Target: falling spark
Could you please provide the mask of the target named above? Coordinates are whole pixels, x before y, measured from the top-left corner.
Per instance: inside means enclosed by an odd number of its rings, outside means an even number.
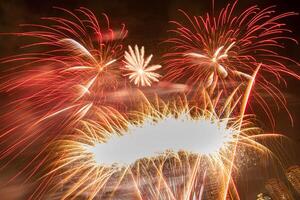
[[[97,197],[104,199],[120,195],[125,183],[130,179],[133,193],[142,199],[147,197],[157,199],[163,195],[167,198],[174,199],[192,198],[206,192],[197,187],[203,186],[203,171],[198,169],[204,167],[209,171],[215,169],[218,173],[214,177],[220,185],[220,190],[217,195],[223,198],[224,192],[232,165],[231,156],[237,142],[241,145],[264,154],[272,154],[267,148],[255,141],[255,137],[265,137],[250,121],[245,119],[241,125],[240,118],[230,117],[232,109],[228,108],[223,117],[219,118],[215,113],[214,106],[216,102],[211,102],[209,107],[205,110],[189,105],[183,97],[173,103],[167,104],[161,100],[153,104],[148,101],[142,104],[141,111],[128,114],[129,119],[116,113],[106,114],[109,112],[102,109],[98,116],[107,115],[105,120],[86,121],[82,120],[82,127],[77,129],[77,133],[61,139],[55,142],[51,150],[56,153],[50,161],[49,171],[45,176],[45,180],[48,184],[49,179],[54,181],[47,187],[59,189],[66,185],[61,196],[64,198],[84,196],[91,199]],[[178,183],[165,173],[177,174],[177,170],[186,170],[186,177]],[[147,181],[147,188],[143,183],[146,177],[153,179]],[[105,196],[107,188],[111,188],[109,197]]]
[[[152,55],[145,58],[145,49],[136,45],[123,53],[123,41],[128,34],[124,25],[119,29],[111,29],[107,15],[103,25],[90,10],[83,8],[78,9],[73,13],[64,9],[57,8],[66,13],[68,17],[46,17],[47,25],[23,25],[33,30],[13,35],[34,37],[36,42],[23,47],[35,51],[2,59],[2,64],[13,65],[1,79],[0,91],[9,94],[10,103],[4,106],[6,111],[0,119],[4,126],[0,131],[1,146],[0,157],[1,163],[0,170],[7,169],[12,163],[21,158],[24,165],[20,164],[19,172],[7,182],[12,183],[21,175],[27,175],[24,183],[28,183],[35,174],[39,175],[35,190],[28,199],[111,199],[115,197],[119,199],[166,199],[171,200],[226,199],[228,194],[239,197],[233,178],[237,169],[236,158],[239,154],[239,147],[248,148],[260,155],[274,156],[272,152],[257,140],[279,135],[275,134],[265,134],[252,122],[252,118],[246,114],[250,96],[254,96],[272,121],[272,113],[267,102],[255,87],[259,86],[279,104],[285,105],[284,97],[266,74],[271,74],[279,81],[284,80],[281,74],[287,74],[300,79],[299,75],[293,72],[286,63],[299,64],[291,59],[280,55],[278,50],[284,48],[283,40],[295,40],[286,34],[291,31],[279,20],[297,13],[289,12],[273,17],[273,6],[262,10],[254,5],[238,15],[234,13],[237,1],[233,5],[229,5],[220,11],[219,15],[206,15],[192,18],[183,12],[188,20],[187,24],[175,22],[176,28],[171,31],[176,35],[167,41],[173,46],[166,55],[167,81],[157,84],[160,88],[159,94],[189,90],[200,94],[200,99],[183,95],[175,100],[164,101],[158,98],[146,98],[138,88],[128,89],[126,77],[137,86],[150,87],[147,91],[156,90],[152,83],[159,82],[161,75],[155,71],[161,69],[162,65],[150,65]],[[128,96],[140,96],[144,97],[134,107],[138,110],[128,111],[129,104],[123,105]],[[296,171],[292,167],[286,176],[297,190]],[[279,194],[282,190],[274,179],[267,184],[267,189]],[[125,66],[120,62],[123,55]],[[26,153],[35,154],[26,158]],[[32,153],[33,147],[37,152]]]

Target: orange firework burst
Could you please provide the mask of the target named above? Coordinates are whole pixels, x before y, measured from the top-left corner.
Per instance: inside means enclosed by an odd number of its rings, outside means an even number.
[[[81,126],[71,135],[62,137],[50,146],[49,163],[44,178],[39,187],[37,193],[33,194],[34,198],[46,196],[50,198],[67,199],[83,198],[88,199],[98,198],[105,199],[115,198],[142,199],[199,199],[203,196],[218,199],[224,198],[227,192],[227,184],[231,176],[232,164],[232,154],[236,147],[236,142],[240,145],[269,155],[270,151],[255,140],[270,135],[261,133],[260,129],[254,127],[250,118],[242,120],[231,116],[235,106],[231,97],[227,98],[227,103],[220,115],[216,113],[215,107],[218,103],[217,99],[212,101],[207,95],[206,105],[201,108],[193,105],[184,97],[168,103],[158,100],[153,103],[148,102],[142,103],[141,111],[128,114],[129,118],[124,117],[116,112],[101,109],[97,120],[81,120]],[[210,194],[210,184],[218,184],[217,193]],[[108,120],[103,120],[102,116],[107,116]],[[208,173],[210,178],[205,178]]]
[[[165,41],[171,45],[171,51],[165,54],[165,61],[167,72],[165,79],[171,81],[185,82],[190,86],[193,91],[198,91],[198,88],[215,88],[229,90],[233,88],[241,82],[247,82],[251,77],[257,66],[261,65],[260,71],[256,78],[257,89],[252,92],[258,102],[272,120],[272,113],[268,105],[268,101],[262,96],[266,94],[271,96],[277,105],[281,104],[285,107],[286,101],[273,80],[284,81],[281,74],[285,74],[300,78],[289,66],[300,66],[297,62],[289,58],[279,54],[279,50],[285,48],[284,42],[289,40],[297,43],[293,38],[289,36],[290,31],[281,20],[287,17],[295,15],[298,13],[290,12],[276,15],[273,6],[262,9],[256,6],[250,7],[240,13],[235,12],[237,1],[232,4],[229,4],[216,15],[207,14],[204,16],[190,16],[180,9],[187,20],[183,22],[171,21],[176,27],[170,31],[174,36]]]

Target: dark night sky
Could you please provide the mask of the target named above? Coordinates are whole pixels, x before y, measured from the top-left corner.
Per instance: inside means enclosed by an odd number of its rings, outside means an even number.
[[[182,9],[187,11],[192,14],[200,15],[211,9],[211,0],[153,0],[149,1],[129,0],[96,0],[92,1],[66,0],[50,0],[46,1],[32,0],[13,0],[9,1],[2,1],[0,4],[1,17],[0,18],[1,31],[15,31],[18,24],[25,23],[30,23],[37,22],[41,16],[54,16],[57,11],[51,8],[54,6],[70,9],[71,10],[83,6],[88,8],[98,15],[99,15],[103,12],[109,15],[113,22],[124,22],[129,30],[129,40],[133,43],[142,43],[149,48],[155,48],[156,44],[165,38],[168,27],[168,21],[174,19],[178,19],[179,14],[178,9]],[[299,7],[299,3],[297,4],[297,0],[265,0],[263,1],[256,0],[252,1],[240,1],[237,9],[242,9],[250,5],[257,4],[263,7],[273,5],[277,5],[279,11],[297,11],[297,7]],[[295,32],[296,37],[299,38],[300,27],[296,25],[299,20],[299,17],[293,17],[288,20],[288,23]],[[218,8],[224,7],[227,3],[227,1],[218,1],[216,0],[215,7]]]
[[[72,10],[81,6],[86,7],[93,11],[96,15],[100,16],[102,12],[108,14],[113,23],[119,24],[124,21],[129,31],[127,43],[145,45],[148,52],[152,52],[157,56],[165,50],[158,44],[166,38],[169,26],[168,21],[173,19],[177,19],[180,15],[177,9],[182,9],[194,15],[201,15],[211,9],[211,0],[92,0],[32,0],[2,0],[0,3],[0,32],[14,32],[18,31],[18,24],[27,23],[38,23],[40,17],[49,16],[56,16],[56,11],[51,7],[57,6]],[[288,106],[294,118],[294,127],[291,126],[287,114],[280,110],[275,116],[277,121],[276,131],[283,133],[291,138],[293,148],[289,151],[298,153],[292,155],[292,164],[296,164],[300,165],[300,160],[295,158],[300,156],[300,135],[297,130],[300,130],[300,83],[296,80],[288,78],[288,87],[283,89],[284,94],[287,96]],[[237,10],[241,10],[250,5],[257,4],[263,7],[271,5],[277,5],[278,12],[293,11],[300,12],[300,0],[240,0]],[[18,49],[18,42],[14,37],[0,36],[0,57],[14,54]],[[285,21],[290,29],[294,30],[294,37],[300,42],[300,16],[294,16]],[[289,55],[299,61],[300,46],[291,44],[288,51]],[[217,8],[222,7],[231,1],[219,0],[215,0]]]

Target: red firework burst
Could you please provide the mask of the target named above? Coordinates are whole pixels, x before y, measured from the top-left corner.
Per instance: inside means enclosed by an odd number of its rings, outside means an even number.
[[[3,168],[27,152],[36,156],[33,160],[26,162],[26,166],[20,170],[23,174],[26,170],[32,176],[32,165],[43,153],[49,141],[51,141],[67,127],[73,128],[76,122],[86,116],[93,107],[100,107],[104,105],[110,105],[119,106],[120,102],[109,102],[107,97],[119,89],[126,87],[126,81],[120,73],[123,55],[122,42],[128,33],[123,23],[119,29],[112,29],[108,17],[103,13],[104,19],[101,24],[92,12],[85,8],[76,9],[74,13],[61,8],[56,8],[64,13],[66,17],[44,17],[45,25],[33,24],[22,25],[26,31],[19,33],[14,33],[9,35],[26,36],[32,42],[22,47],[26,49],[28,53],[21,54],[2,59],[2,63],[7,69],[1,78],[0,91],[7,96],[9,102],[1,109],[5,111],[0,120],[5,125],[1,129],[1,147],[0,158]],[[40,162],[34,172],[44,163]],[[34,148],[38,153],[30,152]]]
[[[184,82],[191,87],[191,90],[196,91],[200,88],[208,88],[226,91],[231,89],[235,89],[238,84],[248,82],[257,67],[261,65],[260,70],[256,77],[256,90],[253,91],[255,98],[270,118],[271,122],[274,123],[271,110],[268,106],[268,102],[262,95],[271,96],[276,104],[285,106],[286,102],[283,96],[277,87],[277,82],[284,81],[282,75],[285,74],[293,76],[299,79],[299,75],[292,70],[290,66],[300,65],[294,60],[279,54],[280,50],[285,48],[284,42],[288,40],[298,43],[297,41],[289,36],[290,31],[281,20],[287,17],[295,15],[298,13],[290,12],[276,15],[273,6],[261,9],[257,5],[248,8],[240,13],[236,13],[235,9],[238,1],[234,1],[233,5],[229,4],[216,15],[212,15],[208,13],[204,16],[190,16],[180,9],[187,20],[183,22],[171,21],[176,27],[169,31],[174,35],[165,41],[171,45],[170,52],[165,54],[165,64],[167,71],[165,78],[166,80]]]

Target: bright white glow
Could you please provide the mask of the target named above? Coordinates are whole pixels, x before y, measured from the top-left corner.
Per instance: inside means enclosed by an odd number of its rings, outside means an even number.
[[[126,63],[125,68],[125,70],[129,72],[124,76],[128,76],[130,81],[135,83],[133,84],[137,85],[146,86],[151,86],[152,82],[158,82],[159,80],[158,78],[162,76],[154,71],[158,70],[162,66],[160,65],[149,65],[150,62],[153,56],[152,54],[145,59],[144,57],[145,53],[144,47],[140,47],[142,48],[140,50],[136,44],[134,48],[134,50],[129,44],[129,48],[128,46],[129,51],[125,51],[124,62]]]
[[[86,150],[94,155],[94,158],[97,163],[105,165],[118,164],[123,164],[128,165],[133,164],[137,159],[155,157],[168,151],[175,152],[183,151],[200,154],[211,155],[217,154],[223,148],[225,148],[229,141],[232,141],[232,136],[235,132],[231,129],[226,129],[226,122],[220,122],[203,119],[193,120],[184,116],[177,118],[171,116],[165,118],[158,122],[147,121],[139,126],[131,126],[126,134],[122,136],[114,136],[109,139],[107,143],[97,144],[94,146],[86,146]]]

